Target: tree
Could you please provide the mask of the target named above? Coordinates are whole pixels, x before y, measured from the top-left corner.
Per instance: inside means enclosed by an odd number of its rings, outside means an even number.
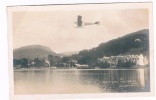
[[[70,59],[70,57],[63,57],[62,60],[63,63],[67,63]]]
[[[110,66],[110,64],[106,61],[104,62],[99,62],[97,65],[101,68],[109,68]]]
[[[34,61],[34,65],[35,67],[39,67],[43,66],[42,62],[38,59],[40,58],[35,58]]]
[[[28,59],[27,58],[23,58],[21,61],[21,66],[24,67],[28,67]]]
[[[54,65],[54,56],[52,55],[48,55],[48,61],[50,62],[50,66]]]
[[[22,61],[21,63],[21,60],[15,59],[13,59],[13,63],[14,67],[20,65],[21,65]]]

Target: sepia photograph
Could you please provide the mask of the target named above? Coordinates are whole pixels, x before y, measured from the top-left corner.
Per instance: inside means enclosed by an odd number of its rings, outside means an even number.
[[[8,18],[9,60],[10,92],[11,96],[26,95],[39,95],[72,94],[83,94],[81,95],[90,94],[105,94],[109,93],[113,95],[116,94],[126,94],[131,95],[140,93],[149,95],[153,94],[154,81],[152,79],[154,74],[153,53],[153,46],[152,11],[152,3],[148,2],[146,3],[124,3],[90,4],[53,5],[23,6],[11,6],[7,8]]]

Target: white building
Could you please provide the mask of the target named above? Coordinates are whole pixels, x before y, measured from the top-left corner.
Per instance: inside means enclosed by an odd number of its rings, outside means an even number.
[[[137,65],[144,66],[142,65],[147,65],[148,64],[148,60],[146,56],[143,56],[143,54],[140,54],[138,58]]]

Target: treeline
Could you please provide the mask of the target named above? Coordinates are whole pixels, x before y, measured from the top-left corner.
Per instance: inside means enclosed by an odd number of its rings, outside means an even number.
[[[36,67],[48,67],[49,65],[44,61],[46,60],[42,59],[36,58],[32,60],[25,58],[21,58],[23,59],[13,59],[14,68],[15,67],[25,68]]]
[[[53,67],[51,66],[60,67],[66,67],[73,66],[78,62],[76,61],[71,59],[71,57],[62,57],[50,55],[49,54],[47,58],[41,58],[29,59],[25,58],[19,59],[13,59],[13,60],[14,67],[26,68],[35,67]]]
[[[115,56],[126,53],[131,52],[144,51],[142,52],[147,51],[148,53],[149,49],[149,31],[147,30],[142,30],[131,34],[129,34],[120,38],[115,39],[107,42],[105,43],[100,44],[98,47],[90,49],[91,50],[83,50],[79,52],[79,54],[71,56],[75,59],[81,64],[85,64],[94,65],[99,57],[100,58],[101,58],[105,56]]]
[[[76,54],[68,57],[62,57],[50,55],[47,57],[50,64],[50,66],[54,66],[58,67],[65,66],[72,66],[76,63],[81,64],[86,64],[92,67],[93,66],[99,66],[103,68],[108,67],[109,67],[108,63],[102,64],[98,64],[97,61],[98,58],[101,58],[105,56],[115,56],[129,52],[133,51],[135,52],[140,50],[143,51],[149,51],[149,30],[140,30],[142,31],[135,32],[127,35],[120,38],[115,39],[107,42],[105,43],[101,43],[98,47],[90,49],[91,50],[83,50],[78,53],[80,54]],[[38,67],[47,66],[47,63],[45,58],[41,59],[37,58],[31,60],[29,59],[24,58],[20,59],[14,59],[14,66],[16,66],[20,65],[23,67],[29,67],[33,66]],[[119,65],[122,66],[123,64],[119,62]],[[32,62],[34,63],[32,66]]]

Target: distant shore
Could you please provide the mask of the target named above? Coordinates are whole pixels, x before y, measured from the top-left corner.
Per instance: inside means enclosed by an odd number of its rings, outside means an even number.
[[[22,68],[14,69],[14,71],[22,71],[35,70],[130,70],[143,69],[150,69],[150,67],[146,66],[138,66],[136,67],[132,67],[128,68],[120,67],[106,68],[100,68],[88,69],[84,69],[70,68],[58,68],[54,69],[53,67],[39,68]]]

